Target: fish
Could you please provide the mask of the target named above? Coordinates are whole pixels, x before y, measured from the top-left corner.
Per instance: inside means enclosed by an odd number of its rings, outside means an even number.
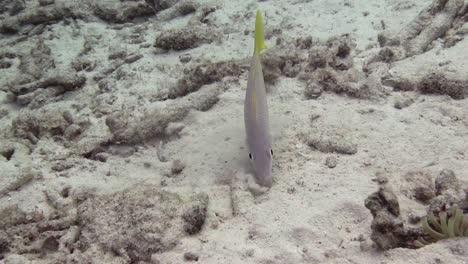
[[[254,169],[256,182],[261,186],[270,188],[273,184],[272,171],[273,152],[272,147],[272,140],[270,132],[268,106],[267,101],[267,97],[264,79],[261,61],[261,51],[267,48],[264,40],[263,19],[261,11],[257,10],[256,16],[255,29],[254,52],[251,59],[244,105],[244,117],[246,137],[249,153],[249,158]]]

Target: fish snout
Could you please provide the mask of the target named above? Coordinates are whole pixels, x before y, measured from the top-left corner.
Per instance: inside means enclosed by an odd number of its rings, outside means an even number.
[[[263,164],[257,164],[261,166],[256,166],[256,176],[258,184],[264,187],[268,187],[269,188],[272,186],[273,182],[272,176],[272,172],[271,159],[267,161],[262,163]]]
[[[271,172],[266,174],[265,174],[259,179],[259,183],[261,186],[270,188],[272,186],[273,182]]]

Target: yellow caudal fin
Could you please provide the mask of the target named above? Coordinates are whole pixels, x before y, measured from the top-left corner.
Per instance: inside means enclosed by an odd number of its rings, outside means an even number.
[[[264,39],[263,20],[263,18],[260,10],[257,10],[255,28],[255,46],[254,53],[260,53],[262,50],[267,48]]]

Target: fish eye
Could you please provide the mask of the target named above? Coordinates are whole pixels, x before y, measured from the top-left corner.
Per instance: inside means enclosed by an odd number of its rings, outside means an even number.
[[[271,156],[273,156],[273,150],[271,148],[270,151]]]
[[[249,157],[252,161],[252,157],[253,158],[251,153],[249,153]]]

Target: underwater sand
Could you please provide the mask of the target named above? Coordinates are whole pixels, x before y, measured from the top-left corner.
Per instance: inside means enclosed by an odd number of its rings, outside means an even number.
[[[399,213],[389,219],[408,227],[420,228],[419,221],[436,202],[448,198],[468,210],[468,37],[468,9],[463,0],[413,1],[272,0],[268,1],[110,0],[1,0],[0,10],[0,263],[248,263],[403,263],[468,263],[468,238],[447,239],[416,250],[398,237],[392,249],[384,250],[371,239],[373,216],[365,205],[366,198],[383,186],[392,190],[398,201]],[[257,8],[264,14],[267,49],[262,56],[268,99],[274,153],[272,189],[265,190],[254,183],[245,143],[243,111],[249,59],[253,51],[253,27]],[[448,186],[449,194],[440,191],[436,180],[448,174],[457,179]]]

